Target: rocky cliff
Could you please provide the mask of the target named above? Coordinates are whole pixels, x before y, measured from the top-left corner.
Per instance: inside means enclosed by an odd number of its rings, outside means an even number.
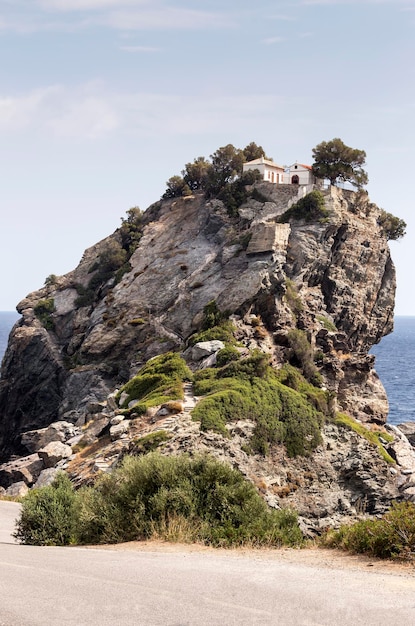
[[[12,332],[4,360],[0,385],[0,455],[5,464],[0,479],[5,487],[22,478],[31,487],[40,472],[36,470],[31,478],[4,469],[10,456],[32,456],[37,463],[40,445],[33,444],[32,431],[46,433],[54,423],[66,424],[66,435],[58,435],[61,443],[79,435],[100,419],[106,423],[103,429],[96,427],[89,443],[106,440],[88,457],[84,449],[82,460],[70,449],[67,453],[73,478],[82,482],[83,471],[109,466],[130,447],[133,439],[165,428],[172,436],[162,449],[167,453],[207,449],[238,466],[261,490],[274,507],[288,502],[298,508],[304,520],[324,519],[356,513],[356,502],[371,502],[366,508],[374,513],[385,508],[390,499],[398,496],[412,471],[412,448],[405,448],[410,457],[401,467],[386,462],[378,455],[378,448],[356,433],[326,420],[322,442],[310,458],[288,459],[283,445],[274,445],[268,457],[242,452],[253,428],[249,421],[230,423],[228,437],[200,429],[187,412],[155,418],[153,413],[124,421],[112,392],[131,378],[153,356],[171,351],[182,353],[194,370],[204,366],[189,351],[189,338],[206,323],[206,306],[213,301],[221,315],[232,320],[241,353],[257,348],[266,353],[275,369],[289,362],[307,376],[304,350],[296,350],[289,332],[294,330],[306,340],[320,388],[326,390],[331,417],[342,411],[373,431],[385,424],[388,411],[387,397],[374,369],[374,357],[368,354],[370,347],[392,330],[395,286],[395,273],[378,208],[370,202],[366,193],[346,191],[331,187],[323,192],[324,210],[315,212],[300,203],[297,186],[258,183],[248,189],[245,202],[232,213],[217,199],[206,200],[202,194],[160,201],[141,215],[133,213],[114,234],[86,251],[77,269],[63,277],[49,277],[46,285],[17,305],[22,317]],[[107,434],[111,419],[111,428],[123,422],[121,440]]]

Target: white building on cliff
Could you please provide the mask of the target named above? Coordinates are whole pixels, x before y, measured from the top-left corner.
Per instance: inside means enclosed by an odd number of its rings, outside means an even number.
[[[296,162],[288,168],[288,175],[289,179],[287,182],[292,184],[307,185],[311,185],[316,184],[317,180],[312,171],[312,167],[308,165],[301,164]]]
[[[250,161],[243,163],[243,172],[255,170],[259,170],[263,180],[269,182],[278,184],[284,182],[284,167],[277,165],[274,161],[268,160],[261,156],[260,158]]]

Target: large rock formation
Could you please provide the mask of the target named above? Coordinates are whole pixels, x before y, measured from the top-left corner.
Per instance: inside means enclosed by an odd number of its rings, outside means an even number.
[[[63,420],[80,426],[98,413],[106,424],[114,417],[115,404],[106,399],[116,387],[128,380],[149,358],[171,350],[185,352],[189,335],[200,329],[204,307],[214,299],[219,309],[232,315],[242,344],[248,348],[258,347],[269,353],[276,368],[288,360],[287,332],[294,328],[304,331],[318,359],[319,369],[327,389],[331,391],[333,410],[341,410],[364,423],[384,425],[389,408],[386,395],[374,369],[374,357],[368,354],[370,347],[392,330],[395,286],[395,273],[385,234],[379,224],[380,212],[364,192],[345,191],[332,187],[323,192],[327,214],[310,221],[294,217],[281,221],[281,217],[297,199],[297,186],[257,183],[236,216],[230,216],[220,200],[206,201],[203,195],[161,201],[149,208],[135,225],[142,237],[126,265],[125,253],[129,246],[127,221],[114,234],[86,251],[78,267],[66,276],[50,279],[42,289],[29,295],[17,307],[23,318],[13,329],[4,361],[0,386],[0,460],[7,461],[11,455],[26,455],[34,449],[27,444],[35,437],[26,433]],[[324,446],[316,452],[315,460],[293,461],[291,476],[298,476],[307,464],[314,490],[320,479],[343,484],[340,495],[321,495],[327,510],[349,512],[352,500],[370,496],[367,478],[356,479],[357,472],[372,473],[379,462],[379,477],[371,492],[381,493],[380,483],[386,484],[385,494],[397,497],[396,477],[371,447],[359,442],[365,462],[356,450],[356,434],[338,435],[334,425],[326,427]],[[274,450],[272,459],[248,459],[244,472],[252,479],[262,465],[268,477],[267,497],[289,482],[282,450]],[[292,489],[294,503],[308,517],[306,501],[307,481]],[[226,450],[231,443],[205,433],[198,436],[213,440],[212,448]],[[252,319],[262,320],[260,332]],[[352,461],[351,449],[360,461]],[[354,476],[347,482],[347,470]],[[176,451],[187,446],[177,443]]]

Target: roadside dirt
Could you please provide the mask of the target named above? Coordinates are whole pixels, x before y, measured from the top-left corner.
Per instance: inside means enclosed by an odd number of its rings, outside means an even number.
[[[276,560],[335,570],[370,570],[376,572],[415,577],[415,562],[407,562],[377,559],[361,555],[355,555],[336,550],[321,548],[314,546],[300,549],[286,548],[274,549],[262,548],[258,549],[248,548],[235,548],[231,549],[215,548],[198,544],[184,544],[159,541],[141,541],[101,546],[89,546],[90,548],[123,551],[127,550],[149,552],[184,553],[204,552],[217,554],[222,552],[228,556],[239,558],[246,556],[255,557],[258,561],[265,560]]]

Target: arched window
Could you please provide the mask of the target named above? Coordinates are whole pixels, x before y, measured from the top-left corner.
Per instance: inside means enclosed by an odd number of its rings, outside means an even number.
[[[291,181],[292,184],[299,184],[299,176],[297,175],[293,175]]]

